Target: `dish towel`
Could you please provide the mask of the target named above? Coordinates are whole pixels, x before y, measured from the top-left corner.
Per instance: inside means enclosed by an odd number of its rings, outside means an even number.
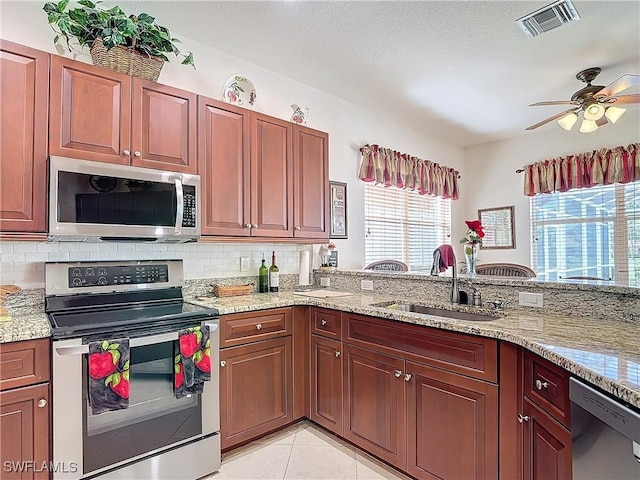
[[[433,257],[434,255],[434,262],[431,274],[436,275],[440,272],[446,271],[448,267],[455,267],[456,260],[452,245],[445,244],[440,246],[434,250]]]
[[[129,407],[129,354],[129,338],[98,341],[89,343],[88,368],[89,372],[88,391],[92,414],[97,415],[109,411],[125,409]]]
[[[185,395],[203,393],[203,383],[211,379],[210,349],[209,326],[200,326],[190,327],[179,332],[179,338],[175,348],[174,367],[174,393],[176,398],[181,398]]]

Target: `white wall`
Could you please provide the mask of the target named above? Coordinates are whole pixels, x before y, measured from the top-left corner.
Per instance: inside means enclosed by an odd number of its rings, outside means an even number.
[[[509,262],[530,265],[531,236],[529,226],[530,198],[523,195],[523,184],[524,174],[514,172],[523,166],[542,160],[565,155],[591,151],[597,149],[640,142],[640,112],[637,107],[631,107],[615,125],[607,125],[590,134],[580,134],[575,125],[574,131],[568,132],[559,127],[555,122],[544,127],[539,127],[541,131],[504,141],[487,144],[467,149],[465,153],[465,171],[467,178],[474,180],[464,185],[466,193],[464,207],[467,219],[477,218],[477,209],[514,205],[516,225],[516,249],[500,250],[480,250],[479,261],[490,262]]]
[[[257,93],[255,110],[280,118],[289,119],[292,113],[290,105],[294,103],[311,109],[307,125],[329,133],[329,179],[348,183],[348,240],[336,240],[341,268],[362,268],[364,260],[364,230],[363,183],[357,179],[360,158],[359,147],[366,143],[374,143],[437,162],[460,170],[463,175],[463,149],[425,136],[410,125],[401,125],[388,120],[382,116],[268,70],[189,40],[187,32],[171,32],[183,41],[181,49],[193,51],[197,67],[196,71],[177,62],[165,64],[158,82],[185,89],[220,99],[224,83],[232,74],[244,74],[254,82]],[[49,26],[42,8],[43,2],[1,2],[1,34],[2,38],[43,50],[73,57],[69,52],[57,52],[53,44],[54,33]],[[454,202],[453,221],[455,238],[461,237],[464,232],[464,217],[460,201]],[[90,63],[88,52],[75,58]]]

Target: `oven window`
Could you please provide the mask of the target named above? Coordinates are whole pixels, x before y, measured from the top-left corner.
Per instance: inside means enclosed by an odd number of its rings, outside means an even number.
[[[187,440],[202,433],[201,395],[196,395],[175,399],[173,391],[173,341],[156,344],[130,348],[130,391],[129,408],[92,415],[87,392],[87,357],[83,362],[83,402],[85,406],[83,414],[83,451],[84,473],[92,472]]]

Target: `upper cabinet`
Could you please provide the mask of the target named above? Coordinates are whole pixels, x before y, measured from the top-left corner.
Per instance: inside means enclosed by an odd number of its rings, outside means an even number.
[[[49,154],[112,163],[127,164],[186,173],[196,173],[196,94],[142,80],[83,63],[52,55],[51,68],[50,123],[51,131],[49,143]]]
[[[46,186],[48,85],[49,57],[47,53],[2,40],[0,40],[0,86],[1,90],[0,115],[0,196],[0,229],[4,232],[46,232]]]

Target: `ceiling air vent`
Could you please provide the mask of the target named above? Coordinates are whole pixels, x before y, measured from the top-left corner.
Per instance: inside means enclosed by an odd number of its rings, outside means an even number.
[[[530,38],[536,37],[557,27],[579,20],[580,18],[575,8],[572,4],[570,0],[558,0],[549,5],[542,8],[515,21]]]

